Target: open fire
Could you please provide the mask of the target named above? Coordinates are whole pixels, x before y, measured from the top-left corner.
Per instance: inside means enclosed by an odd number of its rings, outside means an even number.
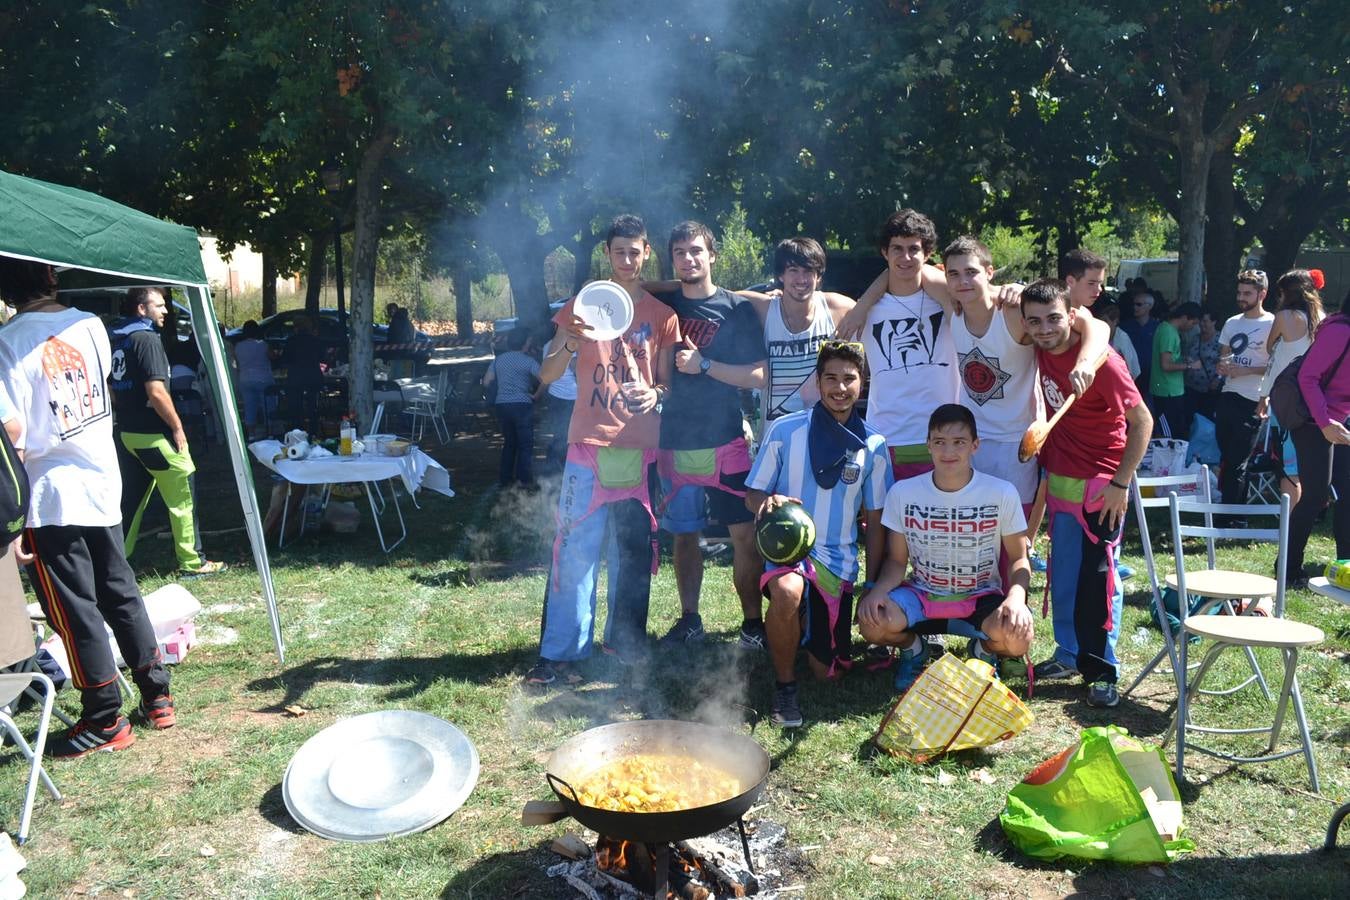
[[[548,875],[566,880],[578,896],[591,900],[632,900],[643,897],[657,897],[663,900],[719,900],[743,897],[769,898],[801,896],[801,880],[811,866],[802,853],[787,843],[785,828],[770,820],[761,819],[745,823],[746,842],[743,846],[735,824],[707,836],[658,845],[599,836],[590,845],[570,831],[553,842],[552,850],[572,861],[549,866]],[[747,849],[754,864],[754,872],[746,862]]]
[[[733,872],[686,841],[680,841],[654,851],[641,843],[601,836],[597,840],[594,855],[596,869],[610,876],[630,883],[645,895],[659,896],[658,862],[660,857],[668,857],[665,876],[666,896],[688,900],[710,900],[714,898],[748,897],[758,893],[758,879],[748,871]]]

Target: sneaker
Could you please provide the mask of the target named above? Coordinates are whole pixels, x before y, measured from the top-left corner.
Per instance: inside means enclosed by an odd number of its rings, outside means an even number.
[[[705,633],[699,613],[684,613],[665,635],[659,640],[662,645],[674,645],[684,643],[701,643],[704,639]]]
[[[992,668],[994,679],[1000,679],[1000,658],[995,654],[982,647],[979,638],[972,637],[968,643],[968,657],[972,659],[978,659],[989,664]]]
[[[1109,708],[1117,706],[1119,702],[1119,697],[1116,684],[1112,682],[1102,681],[1092,682],[1088,689],[1087,702],[1089,706],[1100,708]]]
[[[1136,574],[1135,569],[1122,563],[1117,563],[1116,570],[1118,576],[1120,580],[1127,580],[1131,578]]]
[[[1066,680],[1079,676],[1079,672],[1075,669],[1066,665],[1053,657],[1034,665],[1034,676],[1037,681]]]
[[[794,683],[782,687],[776,688],[773,701],[771,719],[778,726],[788,728],[800,727],[803,723],[803,719],[798,698],[798,686]]]
[[[45,750],[46,755],[58,759],[73,759],[82,757],[96,751],[117,751],[131,746],[136,741],[127,717],[119,716],[113,724],[105,728],[94,727],[84,720],[79,721],[60,737],[47,743]]]
[[[1042,573],[1048,571],[1048,564],[1045,558],[1036,553],[1032,553],[1029,558],[1032,571]]]
[[[765,625],[761,619],[744,621],[740,630],[738,645],[741,650],[761,651],[767,649],[767,636]]]
[[[541,657],[538,662],[526,675],[524,679],[525,683],[529,685],[544,686],[552,684],[557,680],[557,673],[550,661]]]
[[[185,577],[192,578],[217,574],[225,571],[229,568],[227,563],[220,561],[203,560],[198,566],[194,567],[185,566],[179,569],[179,573],[181,577]]]
[[[864,666],[867,671],[879,671],[890,667],[896,661],[891,646],[871,644],[867,646],[864,652]]]
[[[911,687],[923,670],[928,659],[926,643],[922,637],[918,638],[921,645],[918,651],[912,653],[907,649],[898,649],[895,655],[896,661],[896,672],[893,683],[896,690],[903,693]]]
[[[164,694],[147,703],[143,698],[138,708],[141,717],[156,729],[166,729],[172,727],[176,724],[175,708],[171,695]]]

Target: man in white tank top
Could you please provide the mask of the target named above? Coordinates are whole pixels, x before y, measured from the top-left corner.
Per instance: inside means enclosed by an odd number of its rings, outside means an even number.
[[[846,336],[860,332],[867,351],[871,379],[867,420],[887,437],[895,479],[902,480],[933,469],[926,441],[927,419],[943,403],[964,402],[950,322],[960,311],[960,302],[952,296],[944,273],[923,263],[936,247],[937,234],[931,219],[909,208],[896,211],[882,226],[877,249],[887,261],[887,269],[859,300],[855,309],[840,322],[839,333]],[[1013,305],[1008,322],[1021,317],[1015,301],[1021,286],[1011,285],[999,289],[997,306]],[[1074,369],[1073,385],[1082,392],[1090,385],[1094,368],[1080,362]],[[1090,316],[1076,328],[1086,329]],[[987,274],[985,296],[988,301]]]
[[[962,403],[973,411],[982,440],[972,460],[976,470],[1008,481],[1015,486],[1025,510],[1034,500],[1039,481],[1037,461],[1019,462],[1017,448],[1027,428],[1040,414],[1034,346],[1026,330],[1020,310],[1014,303],[996,307],[989,279],[993,272],[990,250],[972,236],[961,236],[942,251],[948,291],[962,309],[962,315],[952,317],[950,325],[956,356]],[[1078,354],[1079,364],[1090,364],[1108,348],[1109,329],[1104,323],[1088,318]]]
[[[781,287],[780,296],[772,296],[751,291],[736,292],[751,301],[763,324],[769,371],[761,403],[762,419],[765,424],[786,414],[811,409],[819,399],[815,376],[817,355],[822,344],[835,336],[837,324],[854,305],[853,299],[840,294],[821,292],[819,288],[825,270],[826,255],[822,246],[812,238],[799,236],[781,241],[775,249],[774,273]]]

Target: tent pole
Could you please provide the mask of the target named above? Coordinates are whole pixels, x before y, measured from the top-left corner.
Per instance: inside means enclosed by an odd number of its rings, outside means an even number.
[[[252,475],[251,464],[234,398],[232,376],[208,288],[204,285],[192,285],[185,288],[190,300],[193,331],[206,368],[215,406],[220,415],[255,563],[261,582],[279,662],[285,663],[285,649],[260,512]]]

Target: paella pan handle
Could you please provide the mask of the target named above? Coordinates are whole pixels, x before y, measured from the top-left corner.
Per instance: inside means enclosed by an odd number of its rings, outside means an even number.
[[[559,786],[565,788],[571,799],[575,804],[582,805],[574,788],[566,781],[546,771],[545,776],[548,781],[555,791],[561,797],[563,793]]]
[[[732,706],[743,711],[748,714],[748,733],[753,734],[756,727],[762,717],[758,710],[746,704],[733,703]]]

